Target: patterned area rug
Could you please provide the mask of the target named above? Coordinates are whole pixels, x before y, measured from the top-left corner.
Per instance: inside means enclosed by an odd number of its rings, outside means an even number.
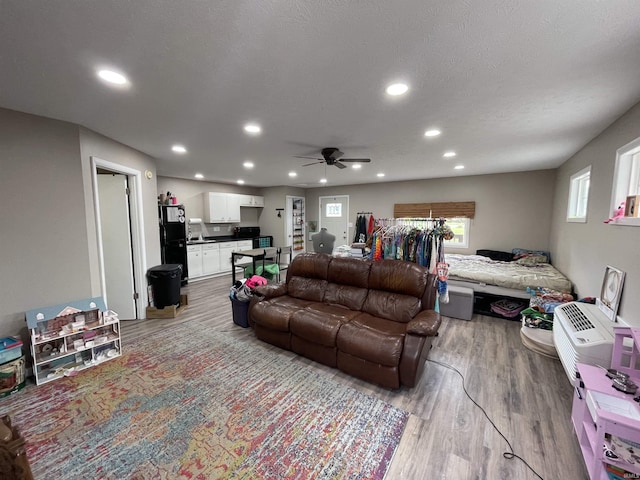
[[[79,374],[40,386],[29,386],[19,393],[5,399],[0,409],[11,409],[14,425],[19,427],[27,442],[27,451],[35,478],[171,479],[175,478],[292,479],[383,479],[408,419],[408,413],[322,376],[316,370],[301,365],[256,344],[230,338],[221,333],[200,331],[185,335],[184,329],[169,329],[124,347],[124,356]]]

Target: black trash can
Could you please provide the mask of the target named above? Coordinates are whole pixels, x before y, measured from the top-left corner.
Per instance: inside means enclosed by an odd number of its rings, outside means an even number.
[[[150,268],[147,272],[147,280],[152,289],[154,306],[159,309],[167,306],[180,304],[180,293],[182,266],[179,264],[164,264]]]
[[[233,321],[235,324],[245,328],[249,327],[248,318],[248,310],[250,302],[248,301],[241,301],[230,297],[232,305],[232,311]]]

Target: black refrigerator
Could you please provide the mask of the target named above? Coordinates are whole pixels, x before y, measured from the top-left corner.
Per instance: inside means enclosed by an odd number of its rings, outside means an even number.
[[[183,285],[187,283],[188,276],[187,263],[187,242],[185,209],[183,205],[158,205],[160,234],[161,256],[162,264],[182,264],[182,270],[181,282]]]

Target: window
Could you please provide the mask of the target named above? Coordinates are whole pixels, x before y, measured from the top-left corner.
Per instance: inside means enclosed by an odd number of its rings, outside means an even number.
[[[327,203],[326,206],[326,217],[342,217],[342,203]]]
[[[567,222],[581,222],[583,223],[587,221],[587,210],[589,190],[591,165],[589,166],[571,176],[570,183],[569,197],[567,215]]]
[[[617,151],[610,210],[612,217],[622,202],[626,201],[627,197],[640,194],[640,137],[621,148]],[[626,217],[617,219],[609,224],[627,225],[640,226],[640,218],[634,217]]]
[[[446,225],[450,227],[454,234],[454,238],[450,240],[445,240],[444,245],[450,248],[468,248],[469,244],[469,236],[470,218],[452,218],[446,220]]]

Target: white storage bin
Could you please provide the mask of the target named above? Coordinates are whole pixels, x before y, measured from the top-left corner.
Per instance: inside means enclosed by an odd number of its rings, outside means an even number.
[[[439,306],[441,315],[464,320],[471,320],[473,315],[474,295],[474,291],[470,288],[454,285],[448,285],[449,303],[440,303]]]

